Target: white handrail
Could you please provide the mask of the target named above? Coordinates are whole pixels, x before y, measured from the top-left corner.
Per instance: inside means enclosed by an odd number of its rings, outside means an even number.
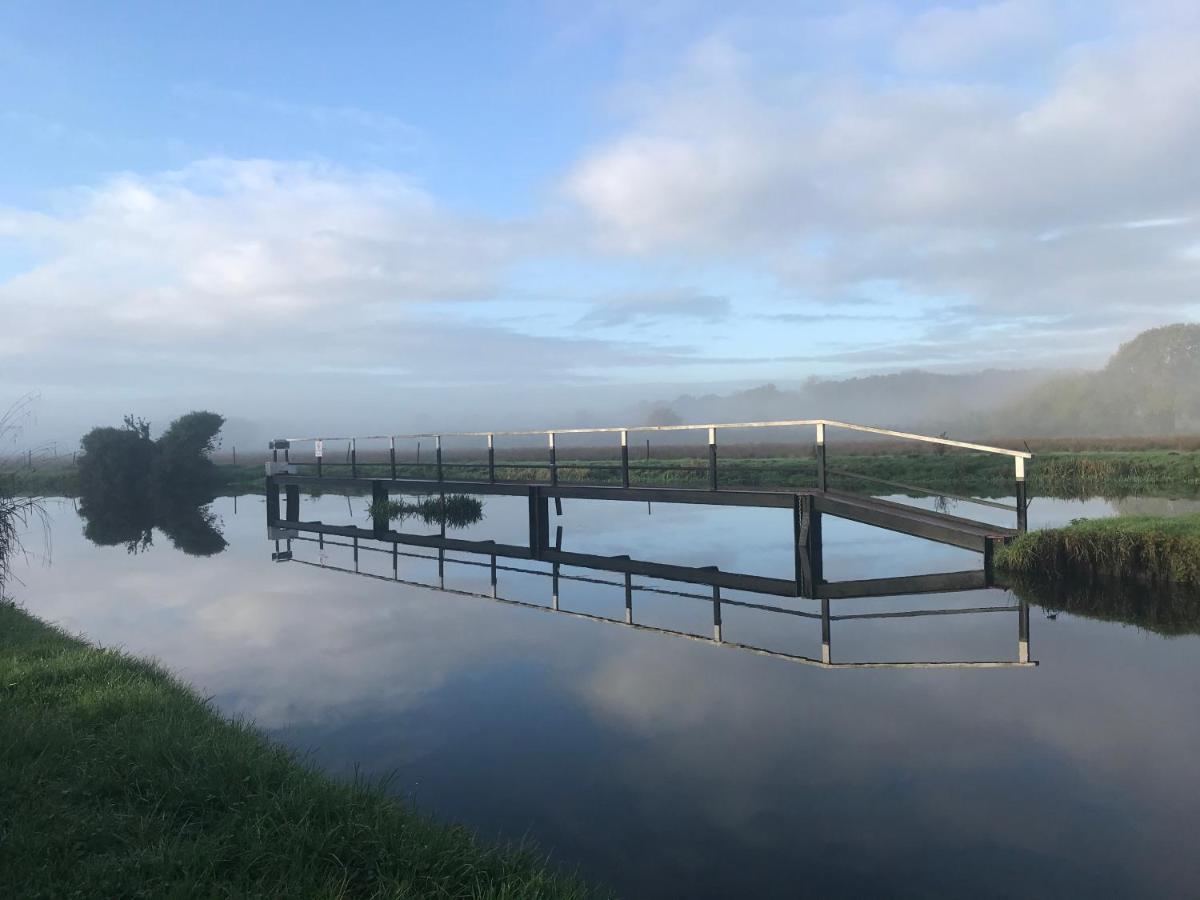
[[[938,445],[947,446],[1006,456],[1021,460],[1032,459],[1032,454],[1028,452],[944,438],[826,419],[801,419],[751,422],[629,426],[498,431],[434,432],[346,437],[297,437],[285,439],[290,443],[305,443],[318,441],[381,440],[457,437],[538,436],[576,434],[633,433],[735,429],[817,426],[842,429]]]

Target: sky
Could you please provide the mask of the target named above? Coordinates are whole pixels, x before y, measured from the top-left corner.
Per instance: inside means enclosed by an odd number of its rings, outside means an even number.
[[[108,3],[7,0],[0,5],[0,405],[36,391],[34,434],[68,444],[87,428],[135,412],[161,425],[186,409],[207,407],[278,433],[550,426],[617,417],[641,397],[909,369],[1096,367],[1122,341],[1151,326],[1200,318],[1200,3],[1189,2],[686,2],[682,0],[533,0],[504,3]]]

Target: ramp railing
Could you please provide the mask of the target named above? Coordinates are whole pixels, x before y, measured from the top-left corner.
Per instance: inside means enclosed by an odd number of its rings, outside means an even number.
[[[551,486],[557,486],[566,468],[614,475],[624,489],[631,486],[631,473],[650,469],[704,476],[710,491],[723,489],[718,452],[718,433],[805,428],[815,429],[816,490],[829,490],[829,475],[852,477],[907,491],[915,491],[1017,512],[1017,530],[1026,530],[1028,499],[1026,475],[1031,452],[830,419],[798,419],[765,421],[516,430],[401,433],[359,436],[314,436],[277,439],[269,444],[274,459],[314,467],[319,478],[328,467],[350,470],[351,477],[385,477],[395,480],[418,473],[444,482],[450,469],[464,481],[486,481],[492,483],[516,480],[511,475],[522,470],[545,474]],[[1012,459],[1015,505],[931,490],[900,482],[827,467],[827,436],[831,429],[942,448],[953,448]],[[648,444],[645,463],[631,461],[631,436],[675,433],[698,433],[706,438],[707,457],[701,465],[673,465],[650,464]],[[585,435],[610,436],[618,440],[619,462],[593,461],[564,465],[558,459],[558,438]],[[496,461],[496,438],[542,438],[546,461]],[[445,459],[443,441],[486,443],[486,460],[468,461]],[[397,458],[397,441],[417,441],[417,460]],[[425,441],[433,442],[433,459],[422,462],[419,454]],[[328,455],[326,445],[344,446],[345,456],[335,460]],[[311,447],[312,455],[297,459],[293,450]],[[367,454],[360,460],[359,452],[365,448]]]

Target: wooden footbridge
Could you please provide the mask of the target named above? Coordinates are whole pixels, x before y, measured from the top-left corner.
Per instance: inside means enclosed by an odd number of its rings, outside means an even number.
[[[983,571],[990,574],[992,550],[1026,528],[1026,452],[825,419],[787,421],[494,432],[471,432],[277,439],[271,442],[266,478],[268,526],[301,527],[310,532],[479,552],[479,541],[458,541],[443,534],[437,536],[405,535],[391,529],[384,502],[375,502],[372,529],[300,522],[300,490],[343,488],[370,493],[374,501],[386,501],[390,493],[492,495],[525,497],[528,504],[528,540],[524,545],[490,543],[498,555],[641,574],[645,576],[804,597],[837,596],[837,589],[822,578],[821,516],[829,515],[984,554]],[[563,499],[649,502],[791,509],[796,562],[795,580],[773,579],[634,560],[565,553],[551,542],[549,504],[552,500],[560,512]],[[958,498],[1016,512],[1012,528],[828,487],[826,435],[833,429],[1011,458],[1015,504]],[[722,486],[718,441],[720,432],[780,433],[776,430],[815,430],[816,484],[802,489],[743,489]],[[630,435],[697,432],[707,436],[707,459],[704,465],[676,467],[693,477],[703,474],[705,486],[672,487],[635,485],[633,475],[646,467],[630,461]],[[604,484],[568,480],[565,475],[581,468],[558,463],[555,440],[565,435],[619,439],[619,457],[612,463],[587,461],[586,471],[607,473]],[[500,463],[496,457],[497,438],[543,443],[546,454],[543,462]],[[398,460],[397,441],[428,439],[434,443],[433,464]],[[443,459],[443,440],[477,441],[487,455],[479,460]],[[345,462],[327,460],[326,445],[346,445]],[[503,477],[514,470],[543,473],[537,480],[510,480]],[[872,592],[864,581],[847,590]],[[882,585],[876,593],[900,593]]]

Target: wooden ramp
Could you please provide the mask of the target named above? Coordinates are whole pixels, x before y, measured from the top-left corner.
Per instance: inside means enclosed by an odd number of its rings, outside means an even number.
[[[1017,530],[873,497],[829,490],[813,492],[817,511],[830,515],[986,554],[995,543],[1004,543],[1017,535]]]

